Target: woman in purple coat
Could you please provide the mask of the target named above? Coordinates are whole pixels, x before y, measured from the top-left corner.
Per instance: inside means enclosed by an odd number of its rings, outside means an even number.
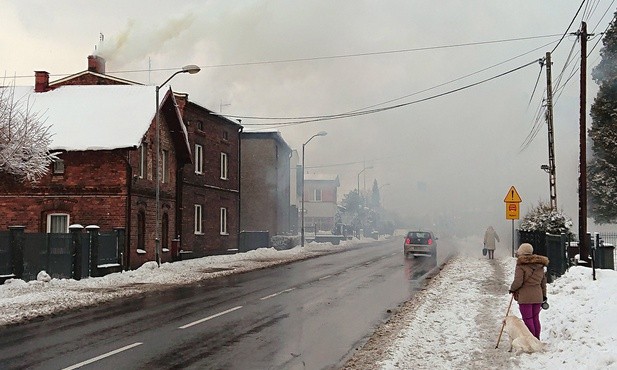
[[[509,290],[517,301],[524,322],[534,336],[540,340],[541,327],[539,317],[542,302],[546,301],[546,277],[544,267],[548,266],[549,262],[547,257],[533,254],[533,248],[531,244],[527,243],[522,243],[517,251],[517,260],[514,279]]]

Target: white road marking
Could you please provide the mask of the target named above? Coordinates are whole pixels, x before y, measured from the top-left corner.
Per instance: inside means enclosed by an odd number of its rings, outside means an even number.
[[[116,354],[127,350],[138,346],[144,344],[141,342],[137,342],[104,354],[93,358],[65,368],[62,370],[71,370],[76,369],[89,364],[93,363],[102,359]]]
[[[333,276],[331,275],[328,275],[324,276],[318,279],[320,280],[324,280],[329,278]]]
[[[276,293],[271,294],[267,296],[260,298],[260,300],[264,300],[272,298],[284,293],[289,292],[296,289],[297,288],[289,288]]]
[[[185,329],[190,327],[215,318],[242,308],[244,306],[237,306],[235,307],[227,310],[207,317],[190,323],[179,327],[179,329]]]

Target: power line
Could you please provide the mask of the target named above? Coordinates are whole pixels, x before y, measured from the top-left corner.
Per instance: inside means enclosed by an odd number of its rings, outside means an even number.
[[[454,44],[413,48],[401,49],[382,51],[324,56],[297,58],[274,60],[266,60],[250,62],[229,63],[225,64],[199,65],[201,69],[212,68],[235,67],[261,65],[302,62],[324,60],[361,57],[404,53],[453,48],[493,44],[520,41],[554,37],[559,36],[559,34],[544,35],[532,36],[473,42]],[[140,69],[126,70],[108,71],[107,74],[122,74],[148,72],[157,72],[176,71],[181,67],[170,67],[168,68]],[[50,74],[50,77],[64,77],[69,76],[72,74]],[[13,78],[31,78],[31,75],[20,75]]]
[[[561,37],[561,38],[557,44],[553,49],[551,52],[552,54],[560,44],[565,37],[568,33],[570,28],[576,19],[583,6],[586,2],[586,0],[583,0],[576,13],[572,19],[570,23]]]
[[[264,124],[242,124],[248,126],[253,125],[257,126],[264,125],[271,126],[275,125],[279,127],[297,125],[306,123],[347,118],[371,114],[399,108],[438,98],[471,88],[490,81],[507,75],[529,66],[538,62],[538,60],[533,60],[533,61],[499,74],[483,80],[454,89],[445,92],[409,102],[394,105],[386,107],[346,113],[318,116],[310,116],[294,119],[299,119],[299,121],[283,122]]]

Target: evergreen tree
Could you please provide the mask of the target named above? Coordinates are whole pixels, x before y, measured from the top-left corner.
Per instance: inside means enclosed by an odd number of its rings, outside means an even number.
[[[592,141],[593,156],[588,164],[588,177],[589,211],[596,223],[612,223],[617,221],[617,21],[615,16],[603,38],[603,47],[601,51],[601,61],[593,70],[592,77],[600,87],[590,111],[592,121],[589,136]]]
[[[379,188],[377,180],[375,179],[373,183],[371,197],[370,202],[369,206],[373,209],[379,209],[381,205]]]

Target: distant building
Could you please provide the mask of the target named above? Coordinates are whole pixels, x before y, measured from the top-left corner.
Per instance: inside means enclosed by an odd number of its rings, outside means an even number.
[[[317,231],[333,231],[335,224],[335,217],[338,209],[337,204],[337,191],[340,184],[338,175],[316,174],[304,174],[304,205],[305,213],[304,220],[305,228],[316,226]]]
[[[269,231],[270,236],[288,234],[292,231],[290,220],[290,165],[291,149],[278,132],[242,132],[241,137],[241,190],[240,231]]]

